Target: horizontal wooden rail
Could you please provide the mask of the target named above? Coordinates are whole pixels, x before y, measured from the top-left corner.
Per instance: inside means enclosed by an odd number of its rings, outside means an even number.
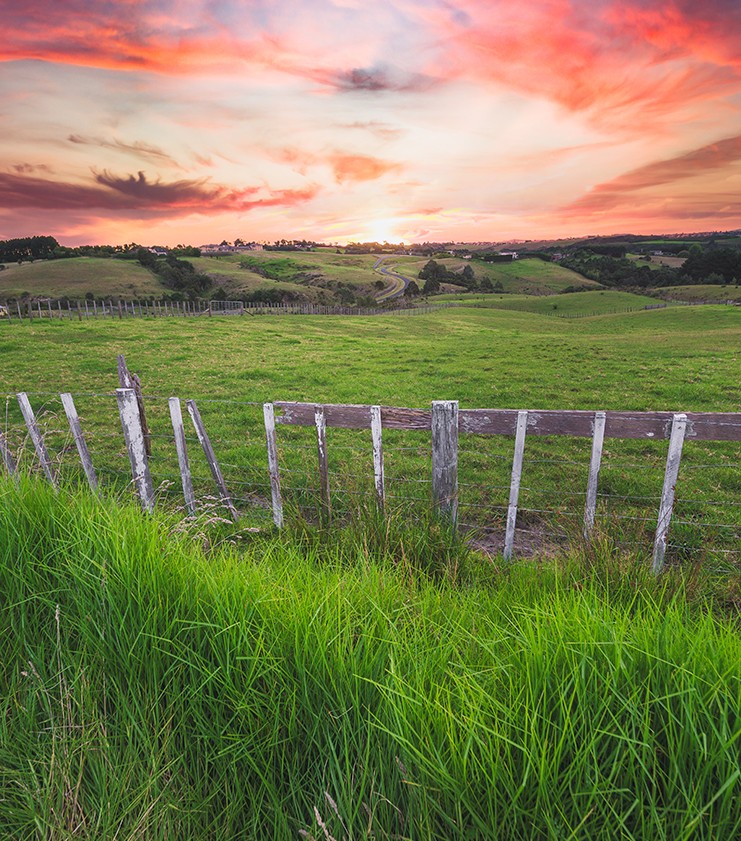
[[[604,437],[623,439],[670,439],[673,417],[673,412],[640,412],[606,411]],[[580,410],[528,410],[527,435],[562,435],[582,437],[593,437],[595,412]],[[705,441],[741,441],[741,413],[691,413],[686,413],[687,425],[686,438]],[[461,433],[515,435],[519,410],[501,409],[460,409],[458,416],[458,428]],[[326,426],[351,429],[371,428],[371,407],[364,405],[340,404],[323,404]],[[433,412],[429,410],[381,406],[381,422],[384,429],[431,430]],[[277,423],[300,426],[314,426],[316,403],[276,402],[275,407],[280,413],[276,418]]]

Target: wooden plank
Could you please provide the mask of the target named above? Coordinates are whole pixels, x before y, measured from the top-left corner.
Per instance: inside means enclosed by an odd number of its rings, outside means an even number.
[[[81,461],[89,486],[93,492],[97,492],[98,486],[98,481],[89,450],[83,434],[78,415],[71,393],[62,393],[60,396]]]
[[[433,401],[431,422],[432,442],[432,493],[435,506],[438,512],[455,523],[457,519],[458,497],[458,401]]]
[[[0,431],[0,457],[9,475],[15,476],[17,472],[17,466],[6,439],[3,433]]]
[[[130,388],[118,388],[116,393],[120,417],[126,446],[129,457],[133,480],[143,509],[148,513],[152,513],[155,505],[154,490],[148,462],[140,416],[135,391]]]
[[[371,426],[370,406],[362,405],[344,405],[323,404],[327,426],[331,427],[367,429]],[[382,424],[383,428],[431,430],[431,411],[381,406]],[[303,426],[314,426],[314,418],[315,404],[277,401],[274,405],[281,414],[276,417],[276,423]]]
[[[283,527],[284,519],[280,485],[280,480],[275,421],[274,407],[272,403],[264,403],[263,409],[265,429],[272,502],[273,522],[278,529]]]
[[[509,560],[512,555],[514,540],[524,452],[525,441],[528,425],[528,411],[518,411],[515,443],[506,527],[503,555],[505,560]]]
[[[594,414],[592,448],[585,506],[584,527],[583,531],[584,537],[588,540],[593,529],[596,507],[598,483],[604,439],[606,417],[604,411],[599,411]]]
[[[173,430],[186,509],[189,515],[193,516],[196,512],[196,503],[187,449],[187,444],[183,422],[181,403],[177,397],[170,397],[168,403]]]
[[[58,483],[54,473],[50,457],[37,423],[34,413],[29,401],[26,393],[22,392],[17,394],[17,399],[27,428],[43,470],[48,480],[56,490],[58,487]]]
[[[377,503],[382,511],[385,507],[385,484],[384,461],[382,434],[382,411],[379,405],[370,406],[372,446],[373,452],[374,478]]]
[[[325,410],[324,406],[315,405],[315,424],[317,435],[317,441],[318,459],[320,478],[320,488],[323,512],[324,516],[328,518],[331,516],[331,505],[326,436],[326,423]]]
[[[136,393],[142,429],[144,437],[144,442],[147,456],[151,458],[151,436],[147,421],[143,396],[140,379],[136,374],[130,372],[126,364],[125,357],[121,354],[117,356],[117,366],[120,388],[132,388]]]
[[[213,478],[220,496],[221,501],[228,509],[232,519],[236,522],[239,516],[226,487],[224,479],[213,448],[196,404],[194,400],[186,400],[186,406],[191,418],[197,435],[205,455]]]
[[[667,538],[674,505],[675,493],[687,423],[687,416],[683,414],[675,414],[673,420],[665,473],[654,544],[652,570],[655,574],[659,573],[663,567],[667,544]]]

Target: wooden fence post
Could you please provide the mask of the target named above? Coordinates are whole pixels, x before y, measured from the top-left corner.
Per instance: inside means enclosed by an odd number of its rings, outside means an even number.
[[[56,490],[58,487],[57,479],[54,474],[50,457],[37,424],[34,413],[29,401],[26,393],[22,392],[17,394],[17,398],[25,423],[44,472],[48,480]]]
[[[377,501],[381,510],[385,509],[385,485],[384,462],[382,436],[382,424],[381,407],[377,405],[372,405],[370,409],[372,444],[373,452],[374,474],[375,486]]]
[[[457,520],[458,496],[458,401],[433,401],[431,422],[432,440],[432,489],[434,504],[439,513],[449,518],[455,524]]]
[[[183,423],[181,404],[177,397],[170,397],[168,402],[177,453],[186,509],[191,516],[196,513],[196,504],[187,450],[187,443]]]
[[[512,555],[515,532],[524,450],[527,427],[528,412],[526,410],[518,411],[516,430],[515,445],[511,478],[510,494],[508,507],[503,556],[505,560],[509,560]]]
[[[89,486],[93,492],[97,492],[98,486],[98,482],[90,453],[81,428],[77,411],[71,393],[62,393],[60,396],[73,436]]]
[[[140,379],[137,375],[132,373],[128,370],[124,355],[117,355],[117,365],[120,388],[130,388],[134,390],[136,394],[145,446],[147,456],[151,458],[151,435],[148,427]]]
[[[133,388],[118,388],[116,392],[119,410],[126,446],[128,452],[133,478],[143,509],[148,513],[152,513],[154,509],[154,492],[144,442],[144,437],[136,394]]]
[[[594,414],[592,448],[586,497],[583,533],[585,540],[589,540],[594,524],[596,506],[598,483],[604,439],[606,415],[604,411],[599,411]]]
[[[267,449],[269,474],[270,478],[273,515],[274,524],[278,528],[282,528],[284,521],[280,485],[280,481],[277,446],[274,407],[273,403],[264,403],[263,409]]]
[[[675,414],[673,418],[662,493],[654,544],[652,570],[655,574],[659,573],[663,567],[667,544],[667,537],[673,509],[675,493],[687,423],[687,414]]]
[[[324,514],[328,519],[331,515],[331,504],[329,478],[326,436],[326,421],[324,409],[323,405],[315,405],[315,425],[317,433],[317,438],[318,460],[320,476],[320,486],[323,509]]]
[[[213,448],[196,404],[194,400],[186,400],[186,406],[205,455],[211,472],[222,502],[228,509],[232,518],[236,522],[239,516],[226,487],[221,470],[216,458]]]
[[[17,466],[6,440],[4,434],[0,431],[0,455],[7,471],[12,476],[16,475]]]

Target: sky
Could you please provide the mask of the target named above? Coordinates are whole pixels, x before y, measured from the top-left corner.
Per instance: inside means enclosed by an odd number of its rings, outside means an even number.
[[[733,0],[209,0],[0,0],[0,239],[46,233],[67,244],[138,242],[146,246],[302,238],[325,241],[489,241],[618,233],[668,233],[741,228],[741,1]]]

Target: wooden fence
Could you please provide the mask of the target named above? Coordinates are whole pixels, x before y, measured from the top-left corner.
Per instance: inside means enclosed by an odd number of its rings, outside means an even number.
[[[387,315],[417,315],[460,305],[456,302],[441,302],[436,304],[413,307],[365,307],[329,306],[307,303],[245,303],[238,301],[217,301],[199,300],[187,301],[119,300],[97,301],[63,299],[42,301],[16,301],[1,305],[8,314],[0,320],[12,323],[32,322],[39,319],[80,321],[92,319],[164,318],[225,316],[304,315],[378,316]]]
[[[591,439],[591,451],[583,517],[583,537],[589,541],[594,525],[603,450],[605,439],[665,440],[669,442],[653,543],[653,571],[660,572],[664,563],[684,442],[741,442],[741,413],[695,413],[547,410],[460,409],[457,401],[434,401],[429,410],[373,405],[329,405],[280,401],[261,405],[273,523],[280,528],[284,523],[278,432],[280,427],[310,427],[315,430],[321,509],[328,516],[332,505],[328,465],[327,428],[371,431],[374,495],[381,510],[386,506],[386,481],[384,467],[384,430],[427,431],[431,436],[431,501],[438,513],[456,523],[458,518],[459,487],[458,476],[459,443],[466,435],[514,437],[503,553],[505,559],[512,557],[526,441],[531,436],[571,436]],[[116,399],[134,487],[145,511],[151,512],[155,505],[155,492],[149,466],[148,433],[141,396],[135,386],[116,389]],[[191,515],[197,511],[180,398],[169,397],[168,406],[186,509]],[[211,441],[195,401],[186,400],[186,409],[209,467],[220,500],[235,521],[240,515],[231,497]],[[27,393],[15,395],[42,471],[52,484],[57,485],[52,463]],[[98,481],[71,393],[59,395],[90,488],[97,493]],[[4,435],[0,431],[0,457],[10,475],[17,472],[16,459]]]

